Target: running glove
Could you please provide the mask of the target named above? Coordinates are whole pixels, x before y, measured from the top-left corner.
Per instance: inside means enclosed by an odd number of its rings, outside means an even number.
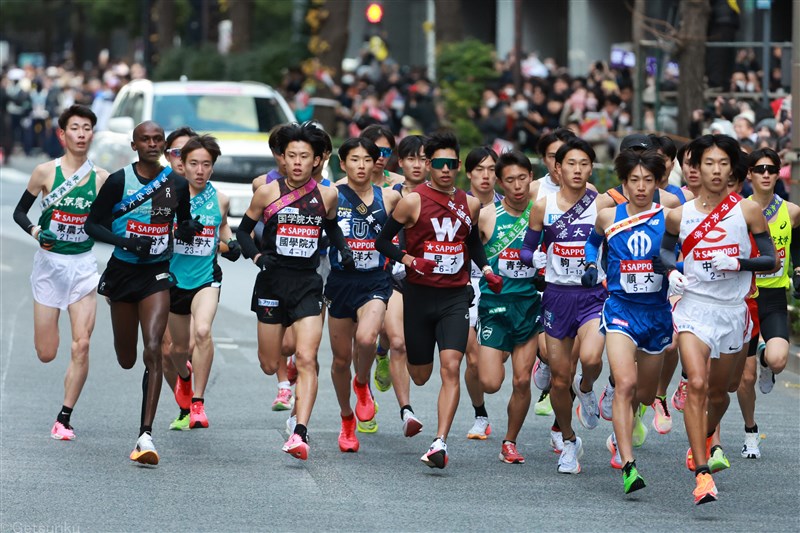
[[[547,254],[539,250],[533,251],[533,257],[532,261],[533,263],[533,267],[537,269],[541,269],[546,268],[547,260]]]
[[[266,254],[262,253],[256,261],[256,265],[263,271],[273,267],[275,263],[274,259]]]
[[[227,242],[228,251],[221,253],[222,257],[230,261],[234,262],[238,260],[241,255],[241,248],[237,240],[232,239]]]
[[[658,254],[652,257],[653,273],[663,275],[667,273],[666,267]]]
[[[41,248],[45,250],[51,250],[56,243],[58,239],[56,234],[52,231],[48,229],[41,229],[37,237],[37,239]]]
[[[583,287],[587,288],[591,288],[597,285],[599,273],[597,268],[594,263],[589,263],[587,266],[585,271],[581,278],[581,283]]]
[[[711,263],[714,268],[719,271],[740,271],[740,264],[738,259],[729,256],[719,250],[711,255]]]
[[[688,284],[688,278],[682,274],[677,270],[672,270],[669,274],[668,278],[669,282],[670,289],[670,293],[676,295],[682,295],[684,292]]]
[[[148,258],[150,255],[151,248],[154,242],[153,237],[143,236],[139,236],[126,238],[123,249],[132,253],[142,259]]]
[[[179,223],[177,228],[175,231],[175,237],[180,240],[188,244],[192,244],[195,235],[203,233],[203,225],[199,220],[199,215],[194,219],[188,219]]]
[[[434,270],[437,266],[437,262],[432,260],[417,257],[412,260],[410,267],[415,270],[418,274],[423,276],[432,274]]]
[[[503,285],[503,281],[502,277],[492,272],[484,274],[484,277],[490,290],[496,294],[499,294],[502,290]]]
[[[353,255],[352,251],[349,247],[345,247],[344,249],[339,251],[340,258],[340,262],[344,269],[348,271],[355,271],[356,269]]]

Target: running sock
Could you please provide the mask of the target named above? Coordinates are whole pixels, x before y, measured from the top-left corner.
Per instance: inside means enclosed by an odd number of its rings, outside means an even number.
[[[401,420],[403,419],[404,411],[407,410],[414,414],[414,412],[411,406],[409,405],[405,405],[400,408],[400,414]]]
[[[388,354],[389,348],[385,348],[378,343],[376,349],[376,356],[380,357],[384,357]]]
[[[73,408],[65,407],[67,406],[62,406],[61,410],[57,417],[57,421],[66,427],[69,427],[71,414],[72,414]]]
[[[711,431],[713,432],[707,434],[707,439],[712,437],[714,435],[715,431]]]
[[[204,398],[193,397],[192,399],[192,403],[199,402],[202,404],[204,404]]]
[[[558,422],[555,418],[551,429],[554,431],[556,431],[560,432],[561,430]]]
[[[184,417],[189,415],[190,413],[190,409],[182,409],[181,407],[180,411],[180,415],[179,418],[184,418]]]
[[[485,407],[485,403],[478,406],[473,406],[475,413],[475,417],[484,417],[488,418],[488,414]]]
[[[278,389],[290,389],[291,387],[290,382],[288,381],[281,381],[279,382],[278,383]]]
[[[768,367],[768,365],[764,358],[766,350],[765,349],[761,351],[759,358],[760,365],[764,368]]]
[[[152,426],[147,425],[143,425],[141,426],[140,427],[139,436],[143,435],[145,433],[151,434],[152,432]]]
[[[685,370],[682,369],[681,372],[681,376],[684,380],[688,380],[688,376],[685,371]]]
[[[711,474],[710,469],[707,465],[702,465],[704,466],[700,466],[696,467],[695,472],[695,476],[697,476],[704,473],[707,474]]]
[[[745,428],[745,432],[748,433],[758,433],[758,428],[757,424],[750,428],[749,429],[746,425]]]
[[[301,424],[298,423],[295,427],[294,433],[300,436],[303,441],[307,443],[307,428],[305,425]]]
[[[178,376],[181,380],[185,382],[189,382],[191,379],[191,374],[190,374],[185,378],[179,375],[178,373]]]
[[[615,381],[612,374],[609,374],[608,381],[611,386],[611,387],[615,388]]]
[[[516,442],[511,440],[503,440],[502,443],[503,444],[509,443],[512,444],[516,445]]]
[[[342,420],[345,421],[349,421],[353,419],[354,417],[354,412],[347,416],[341,415],[340,415]]]
[[[623,472],[627,475],[631,474],[631,469],[636,466],[635,465],[635,461],[628,461],[623,467]]]

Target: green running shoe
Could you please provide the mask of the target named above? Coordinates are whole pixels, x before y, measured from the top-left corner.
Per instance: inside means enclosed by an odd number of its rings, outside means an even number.
[[[376,368],[374,374],[374,383],[377,389],[382,392],[386,392],[392,387],[392,383],[390,371],[390,361],[388,355],[376,355]]]
[[[708,466],[711,472],[714,473],[730,468],[730,462],[720,445],[716,445],[711,450],[711,454],[708,460]]]
[[[625,495],[643,488],[646,486],[644,479],[639,474],[634,461],[626,464],[622,470],[624,489]]]
[[[539,416],[547,416],[552,415],[553,411],[550,398],[549,391],[543,391],[540,396],[539,400],[535,403],[534,410],[535,414]]]
[[[170,423],[169,429],[171,430],[186,431],[190,430],[190,416],[188,412],[186,415],[179,415],[175,420]]]
[[[356,430],[361,433],[376,433],[378,430],[378,424],[376,418],[374,418],[366,422],[358,421]]]
[[[643,413],[646,412],[647,406],[639,404],[639,406],[634,414],[632,437],[632,445],[635,447],[641,447],[644,443],[648,434],[648,430],[641,420]]]

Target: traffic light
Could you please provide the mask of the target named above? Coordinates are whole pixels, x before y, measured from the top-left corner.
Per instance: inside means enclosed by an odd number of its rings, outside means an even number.
[[[373,24],[379,24],[381,21],[384,14],[382,4],[374,2],[369,4],[366,10],[366,15],[367,21]]]

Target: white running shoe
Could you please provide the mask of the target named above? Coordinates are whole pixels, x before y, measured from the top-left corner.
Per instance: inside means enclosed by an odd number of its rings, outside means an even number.
[[[296,415],[292,415],[287,419],[286,424],[286,432],[289,437],[293,434],[297,423],[297,419]]]
[[[549,366],[537,357],[533,369],[533,380],[536,387],[541,390],[546,390],[550,387],[551,379],[551,372]]]
[[[740,455],[744,458],[758,459],[761,456],[759,446],[760,437],[758,433],[745,432],[744,444]]]
[[[581,374],[576,374],[572,386],[574,392],[577,398],[580,402],[576,410],[577,415],[581,424],[587,429],[593,429],[597,427],[599,420],[599,411],[597,399],[593,390],[587,393],[581,392],[580,387],[580,383],[582,378]]]
[[[154,446],[152,438],[149,433],[145,432],[138,438],[134,449],[130,455],[130,459],[141,464],[156,465],[159,463],[159,456]]]
[[[429,467],[442,469],[446,467],[448,463],[448,459],[447,446],[441,437],[437,437],[433,442],[426,453],[421,457],[421,461]]]
[[[612,421],[612,404],[614,396],[615,387],[608,383],[601,394],[600,401],[600,414],[602,418],[608,421]]]
[[[561,473],[576,474],[580,472],[581,468],[578,460],[583,456],[582,440],[577,436],[575,441],[564,441],[564,447],[558,462],[558,472]]]
[[[558,454],[562,453],[564,446],[563,436],[560,431],[556,431],[551,428],[550,433],[551,437],[550,442],[553,452]]]
[[[486,440],[491,433],[491,428],[488,417],[477,416],[473,425],[466,436],[469,439]]]
[[[412,437],[418,434],[421,430],[423,426],[422,422],[414,415],[415,414],[406,408],[403,412],[403,433],[405,437]]]

